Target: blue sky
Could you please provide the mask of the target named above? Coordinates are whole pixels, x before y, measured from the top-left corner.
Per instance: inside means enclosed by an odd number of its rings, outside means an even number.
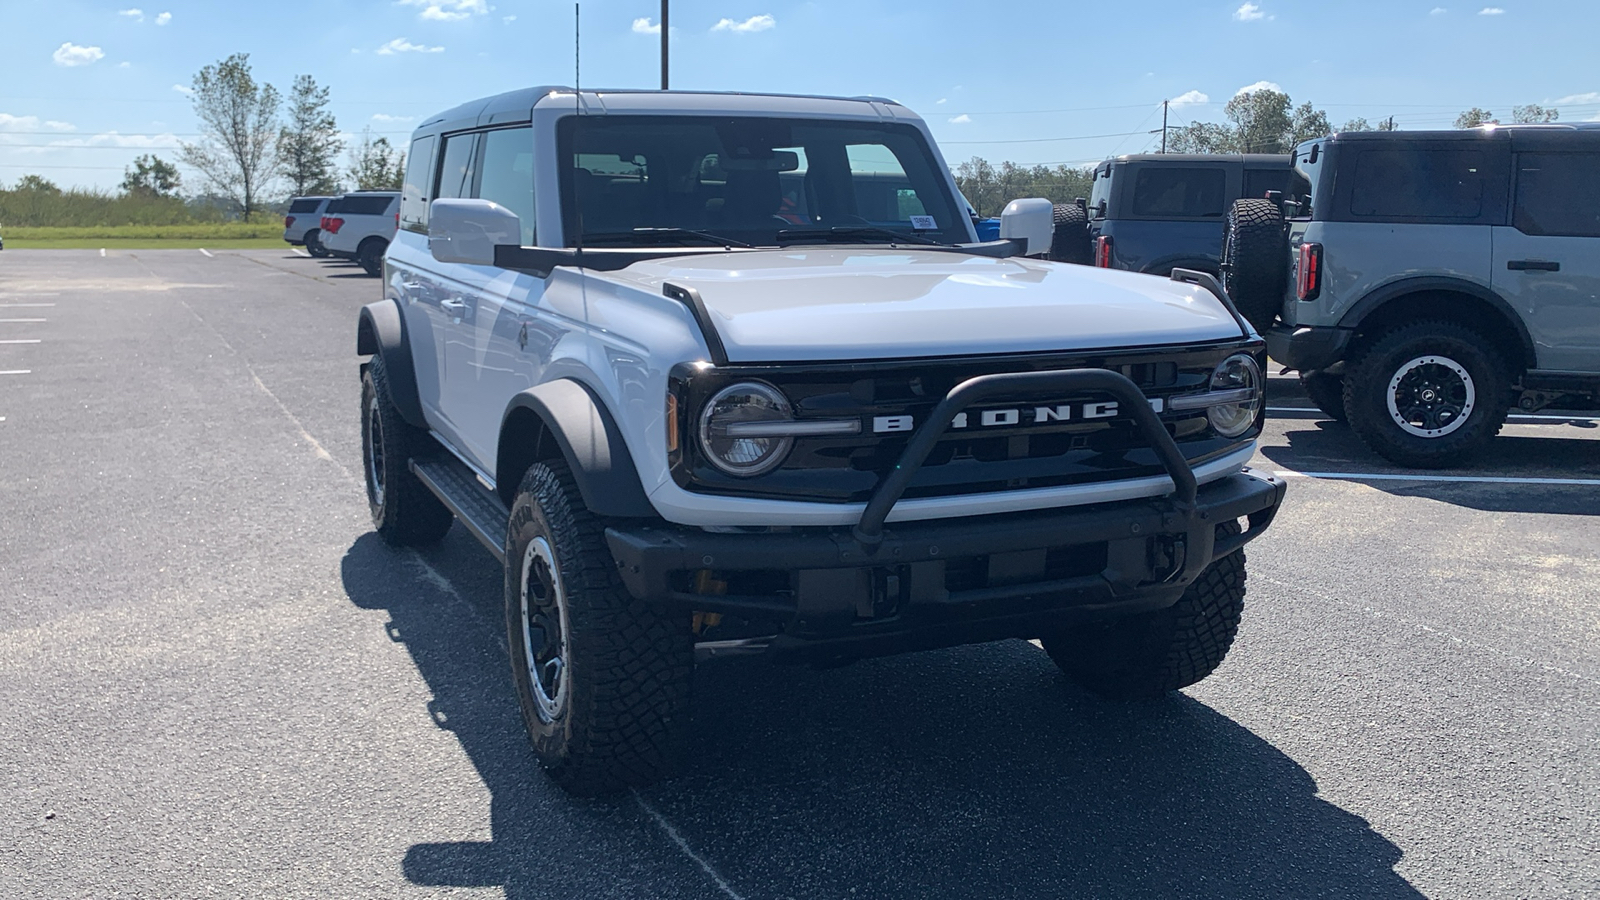
[[[1600,4],[1588,2],[1413,0],[1125,0],[1121,3],[1020,0],[1004,3],[945,0],[674,0],[673,87],[890,96],[929,118],[951,164],[974,155],[1026,163],[1083,163],[1156,146],[1162,99],[1177,99],[1171,120],[1220,119],[1223,104],[1242,87],[1266,82],[1326,109],[1332,122],[1394,115],[1402,127],[1448,127],[1458,112],[1475,104],[1507,116],[1513,103],[1557,104],[1564,120],[1600,119],[1600,67],[1594,63]],[[192,2],[188,0],[0,0],[0,183],[34,171],[60,183],[115,187],[126,164],[141,151],[176,159],[175,143],[192,137],[196,126],[183,88],[198,68],[235,52],[249,52],[257,77],[284,88],[301,72],[330,87],[339,124],[350,133],[369,127],[399,141],[421,116],[475,97],[527,85],[572,82],[573,4],[564,0],[312,0],[296,3]],[[586,86],[656,87],[658,0],[584,0],[583,79]]]

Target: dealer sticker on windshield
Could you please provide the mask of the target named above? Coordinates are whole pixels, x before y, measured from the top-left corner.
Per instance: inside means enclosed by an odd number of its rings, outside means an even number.
[[[913,230],[918,231],[929,231],[938,230],[937,222],[933,216],[921,215],[912,215],[910,220]]]

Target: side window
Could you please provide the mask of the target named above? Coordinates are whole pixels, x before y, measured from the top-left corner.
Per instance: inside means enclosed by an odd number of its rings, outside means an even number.
[[[1513,223],[1518,230],[1531,235],[1600,237],[1600,153],[1523,153],[1518,158],[1516,192]]]
[[[521,222],[523,246],[532,246],[535,242],[536,209],[533,182],[533,144],[531,127],[489,131],[484,135],[480,183],[476,196],[499,204],[517,215]]]
[[[428,224],[429,178],[433,163],[433,153],[437,138],[432,135],[413,141],[409,154],[402,193],[400,227],[404,230],[426,234]]]
[[[1142,168],[1137,170],[1132,208],[1133,216],[1172,218],[1219,218],[1224,214],[1226,172],[1219,168]]]
[[[445,139],[436,188],[432,195],[432,199],[469,197],[472,190],[474,158],[478,133],[465,133],[451,136]]]
[[[1243,198],[1264,198],[1267,192],[1274,191],[1290,193],[1290,179],[1291,171],[1287,167],[1268,169],[1244,169]]]
[[[1477,150],[1429,149],[1369,150],[1360,151],[1353,170],[1350,212],[1356,218],[1475,219],[1483,214],[1487,172],[1485,154]]]

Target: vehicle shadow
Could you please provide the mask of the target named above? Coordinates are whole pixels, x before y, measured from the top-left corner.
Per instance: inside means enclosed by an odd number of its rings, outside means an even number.
[[[1259,451],[1279,467],[1302,472],[1357,472],[1431,477],[1468,476],[1554,478],[1600,478],[1596,463],[1598,444],[1586,439],[1499,434],[1485,453],[1469,467],[1447,470],[1409,470],[1395,467],[1366,447],[1348,426],[1327,419],[1303,422],[1284,432],[1288,445],[1262,445]],[[1420,497],[1480,511],[1584,515],[1600,515],[1599,488],[1589,486],[1433,481],[1365,480],[1360,483],[1396,496]]]
[[[695,685],[693,765],[680,779],[616,800],[573,801],[545,782],[529,752],[507,677],[496,563],[456,529],[442,548],[424,553],[427,569],[368,534],[352,545],[343,562],[344,587],[353,604],[390,613],[389,634],[405,645],[434,694],[426,715],[455,734],[491,793],[492,840],[413,844],[400,865],[412,883],[436,886],[502,886],[510,899],[561,896],[718,896],[718,887],[682,850],[690,850],[744,897],[982,897],[1015,896],[1252,898],[1311,897],[1415,898],[1421,896],[1392,869],[1402,852],[1359,817],[1319,798],[1314,780],[1293,759],[1239,724],[1189,696],[1135,705],[1104,703],[1068,686],[1041,650],[1015,642],[870,661],[826,672],[733,662],[702,666]]]

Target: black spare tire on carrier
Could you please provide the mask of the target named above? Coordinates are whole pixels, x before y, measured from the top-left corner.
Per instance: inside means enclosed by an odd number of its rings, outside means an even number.
[[[1277,202],[1264,199],[1243,199],[1235,202],[1228,212],[1222,252],[1222,280],[1224,288],[1239,310],[1259,333],[1271,325],[1283,303],[1288,273],[1288,242],[1282,211]]]
[[[1086,265],[1092,265],[1092,250],[1085,209],[1075,204],[1055,204],[1054,209],[1054,230],[1049,258],[1053,261]]]

